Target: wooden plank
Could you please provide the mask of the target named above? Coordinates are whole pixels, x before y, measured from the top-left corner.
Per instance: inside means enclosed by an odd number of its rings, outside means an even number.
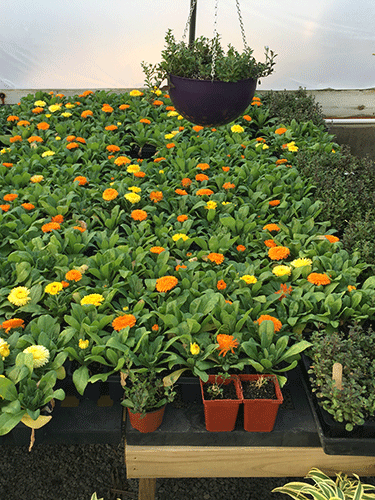
[[[339,471],[349,474],[355,473],[364,476],[375,476],[375,457],[325,455],[322,448],[297,447],[192,447],[186,446],[174,447],[132,446],[127,445],[125,451],[127,474],[127,478],[207,477],[304,477],[312,467],[317,467],[333,475]]]
[[[138,500],[153,500],[155,499],[156,487],[156,478],[142,478],[139,480],[138,493]]]

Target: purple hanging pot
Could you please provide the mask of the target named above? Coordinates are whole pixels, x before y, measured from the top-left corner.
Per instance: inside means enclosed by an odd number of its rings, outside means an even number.
[[[185,118],[189,121],[195,124],[205,126],[217,126],[226,124],[232,121],[245,111],[250,104],[255,93],[257,83],[257,79],[248,79],[235,82],[224,82],[216,80],[199,80],[169,75],[169,94],[173,104],[177,111]]]

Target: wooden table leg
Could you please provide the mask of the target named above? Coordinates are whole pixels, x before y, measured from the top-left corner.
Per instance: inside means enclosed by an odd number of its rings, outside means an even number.
[[[139,481],[138,500],[155,500],[156,486],[156,478],[140,478]]]

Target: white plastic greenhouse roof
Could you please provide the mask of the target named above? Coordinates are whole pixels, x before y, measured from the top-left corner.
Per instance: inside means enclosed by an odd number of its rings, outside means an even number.
[[[181,38],[188,15],[191,0],[77,0],[73,2],[44,0],[2,0],[0,16],[0,90],[21,89],[142,88],[144,79],[140,64],[143,60],[152,63],[158,62],[167,29],[172,28],[177,39]],[[278,54],[275,73],[263,80],[258,89],[263,90],[297,89],[301,86],[308,89],[369,89],[375,87],[375,4],[374,0],[361,0],[357,3],[350,0],[282,0],[264,0],[260,2],[241,0],[241,8],[248,45],[253,48],[255,57],[262,61],[266,44]],[[219,0],[217,28],[224,45],[230,43],[240,50],[242,46],[241,34],[234,0]],[[214,0],[198,0],[196,35],[213,36]]]

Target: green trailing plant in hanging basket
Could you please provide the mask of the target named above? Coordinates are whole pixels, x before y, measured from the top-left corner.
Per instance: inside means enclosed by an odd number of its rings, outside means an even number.
[[[141,65],[146,77],[145,82],[149,88],[159,87],[166,78],[171,75],[201,80],[211,80],[214,72],[214,79],[225,82],[234,82],[247,79],[257,79],[266,77],[273,72],[276,54],[266,46],[265,51],[265,62],[257,62],[253,55],[253,49],[246,46],[244,52],[240,53],[230,44],[226,53],[221,45],[219,33],[211,39],[202,36],[194,41],[192,45],[187,44],[183,41],[177,42],[170,28],[165,35],[165,47],[161,54],[162,58],[161,62],[154,65],[142,62]]]

